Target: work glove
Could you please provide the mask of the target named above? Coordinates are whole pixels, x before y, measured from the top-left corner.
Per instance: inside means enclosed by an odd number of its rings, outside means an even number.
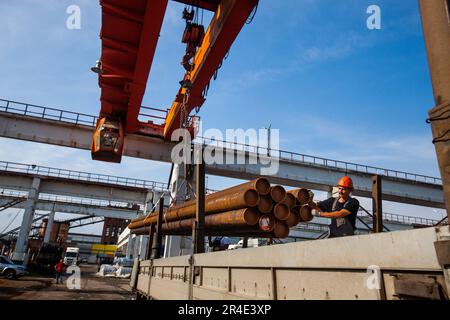
[[[312,215],[315,217],[320,217],[321,216],[319,210],[315,209],[312,210]]]

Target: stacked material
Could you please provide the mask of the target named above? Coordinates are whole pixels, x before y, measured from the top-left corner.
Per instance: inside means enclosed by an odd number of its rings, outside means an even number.
[[[271,186],[268,180],[263,177],[205,196],[205,235],[217,235],[242,237],[246,236],[251,237],[284,238],[289,235],[289,222],[294,223],[298,219],[288,219],[292,215],[301,217],[301,208],[296,213],[297,201],[293,195],[288,195],[282,186]],[[182,204],[173,206],[165,211],[162,223],[162,233],[168,235],[192,235],[192,228],[195,220],[196,208],[195,199]],[[157,222],[158,213],[153,213],[147,216],[133,220],[128,227],[136,234],[150,234],[151,226]],[[307,220],[298,218],[299,222]],[[306,213],[302,214],[307,218]]]
[[[284,202],[290,207],[290,214],[287,221],[289,228],[293,227],[300,223],[305,223],[309,222],[313,219],[312,210],[310,203],[313,199],[313,194],[310,190],[303,188],[292,190],[287,192],[287,196]]]

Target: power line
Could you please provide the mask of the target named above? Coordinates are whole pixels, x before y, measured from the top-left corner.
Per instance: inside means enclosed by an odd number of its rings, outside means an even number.
[[[10,222],[0,233],[0,235],[3,235],[5,232],[15,220],[22,209],[18,209],[17,213],[16,214],[12,220]]]

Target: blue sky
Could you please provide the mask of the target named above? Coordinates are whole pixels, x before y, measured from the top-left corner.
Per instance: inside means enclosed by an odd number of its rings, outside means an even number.
[[[204,128],[244,128],[263,128],[269,125],[280,130],[282,149],[319,156],[435,176],[439,175],[430,129],[425,122],[427,112],[434,104],[417,4],[417,0],[287,0],[279,1],[261,0],[256,17],[250,25],[246,25],[233,46],[219,73],[217,81],[212,81],[207,100],[200,112]],[[99,112],[99,91],[96,75],[88,70],[100,56],[100,7],[96,0],[38,0],[4,1],[0,2],[0,97],[95,115]],[[168,181],[169,164],[126,158],[118,165],[90,161],[89,152],[12,140],[0,139],[0,160],[29,163],[162,181]],[[170,0],[143,105],[161,108],[170,106],[184,71],[179,63],[185,49],[180,40],[185,23],[180,17],[183,6]],[[371,30],[366,28],[367,6],[380,5],[382,12],[382,30]],[[67,7],[73,3],[81,8],[81,30],[66,29]],[[209,176],[209,187],[219,189],[236,181]],[[424,215],[414,208],[393,206],[404,214],[412,213]],[[0,228],[5,221],[0,216]],[[430,209],[421,211],[428,214]]]

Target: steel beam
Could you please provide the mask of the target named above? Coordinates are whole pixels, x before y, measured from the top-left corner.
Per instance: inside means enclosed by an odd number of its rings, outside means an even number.
[[[251,180],[261,176],[261,170],[268,167],[260,163],[267,163],[279,161],[279,170],[275,175],[267,176],[271,183],[294,187],[301,187],[328,192],[331,186],[335,185],[342,175],[347,174],[352,177],[355,189],[353,195],[370,198],[372,191],[372,174],[310,164],[275,157],[269,158],[265,157],[257,164],[250,164],[249,159],[253,158],[254,154],[226,150],[226,153],[234,154],[245,159],[245,164],[237,164],[233,165],[219,164],[207,165],[206,170],[207,174],[233,178]],[[383,176],[383,199],[389,201],[440,208],[444,208],[442,186],[428,183],[419,182],[398,178]]]
[[[382,204],[382,181],[380,176],[374,176],[372,179],[372,192],[373,214],[373,232],[378,233],[382,232],[383,231],[383,227]]]
[[[43,242],[46,243],[48,243],[50,239],[50,235],[53,227],[54,217],[55,217],[55,213],[54,209],[52,210],[51,210],[48,217],[46,229]]]
[[[48,201],[44,200],[35,200],[35,210],[44,211],[52,211],[53,209],[57,212],[85,215],[100,217],[117,218],[130,220],[136,218],[138,212],[135,210],[120,209],[112,207],[105,207],[90,205],[72,203]],[[26,209],[27,206],[25,202],[21,202],[14,206],[14,208]],[[0,197],[0,205],[10,200]]]
[[[0,137],[11,138],[90,150],[90,144],[93,127],[66,123],[64,122],[19,115],[6,112],[0,112]],[[342,175],[349,173],[354,180],[355,186],[354,195],[370,198],[372,188],[371,173],[358,172],[343,168],[319,165],[276,157],[263,158],[264,163],[273,163],[278,160],[279,169],[276,174],[268,177],[272,183],[295,187],[304,187],[328,192],[336,183]],[[383,198],[387,201],[441,208],[445,207],[444,203],[442,186],[436,184],[421,182],[400,178],[383,176]],[[124,155],[134,157],[165,162],[171,162],[171,151],[174,143],[155,138],[133,135],[127,135],[124,151]],[[227,148],[224,155],[239,156],[244,158],[246,164],[206,164],[206,174],[242,179],[253,180],[261,175],[261,169],[268,166],[260,163],[255,165],[249,163],[249,158],[255,158],[255,154],[251,154],[233,150]]]
[[[154,230],[154,232],[151,232],[150,239],[152,243],[151,247],[152,251],[151,258],[153,259],[157,259],[161,257],[162,234],[162,227],[164,212],[164,199],[162,196],[159,203],[159,210],[156,225],[152,231]]]
[[[164,135],[165,139],[169,140],[174,130],[180,127],[180,120],[184,122],[191,111],[196,107],[200,107],[205,101],[203,94],[205,88],[219,67],[234,41],[245,24],[247,19],[258,2],[257,0],[222,0],[217,9],[205,34],[204,39],[197,52],[194,59],[194,69],[190,72],[186,72],[184,79],[189,79],[192,84],[192,88],[189,92],[186,88],[180,88],[167,116],[164,129]],[[186,96],[188,102],[183,106],[183,101]],[[184,107],[186,109],[185,114],[181,114]]]
[[[101,99],[101,116],[110,115],[124,119],[126,133],[133,133],[137,128],[139,111],[156,48],[167,5],[168,0],[127,1],[121,2],[109,0],[104,0],[100,3],[102,7],[102,29],[100,35],[102,42],[102,71],[99,75],[99,84],[102,90]]]
[[[436,106],[429,111],[429,122],[431,123],[435,147],[443,184],[447,213],[450,219],[450,117],[450,21],[450,0],[420,0],[420,7],[425,41],[428,54],[428,59]]]
[[[28,197],[25,203],[25,211],[23,217],[21,226],[15,249],[13,253],[12,259],[15,261],[21,262],[25,265],[28,259],[26,249],[27,249],[29,234],[30,233],[35,211],[36,203],[39,197],[39,192],[41,180],[35,176],[32,181],[31,186],[29,190]]]
[[[196,167],[196,213],[195,220],[193,224],[193,241],[194,253],[205,253],[205,165],[202,159],[201,163],[197,164]]]
[[[92,199],[109,200],[116,202],[124,202],[144,204],[148,190],[143,188],[133,188],[116,185],[101,184],[73,179],[68,179],[48,177],[41,177],[41,193]],[[26,191],[30,186],[34,177],[39,175],[19,173],[8,171],[1,171],[0,188]]]
[[[2,137],[43,143],[86,150],[91,150],[92,135],[94,128],[91,126],[76,124],[28,116],[24,116],[12,113],[4,112],[0,111],[0,136]],[[174,143],[155,138],[142,136],[138,135],[128,134],[125,139],[123,155],[133,157],[166,162],[171,162],[171,151]]]

